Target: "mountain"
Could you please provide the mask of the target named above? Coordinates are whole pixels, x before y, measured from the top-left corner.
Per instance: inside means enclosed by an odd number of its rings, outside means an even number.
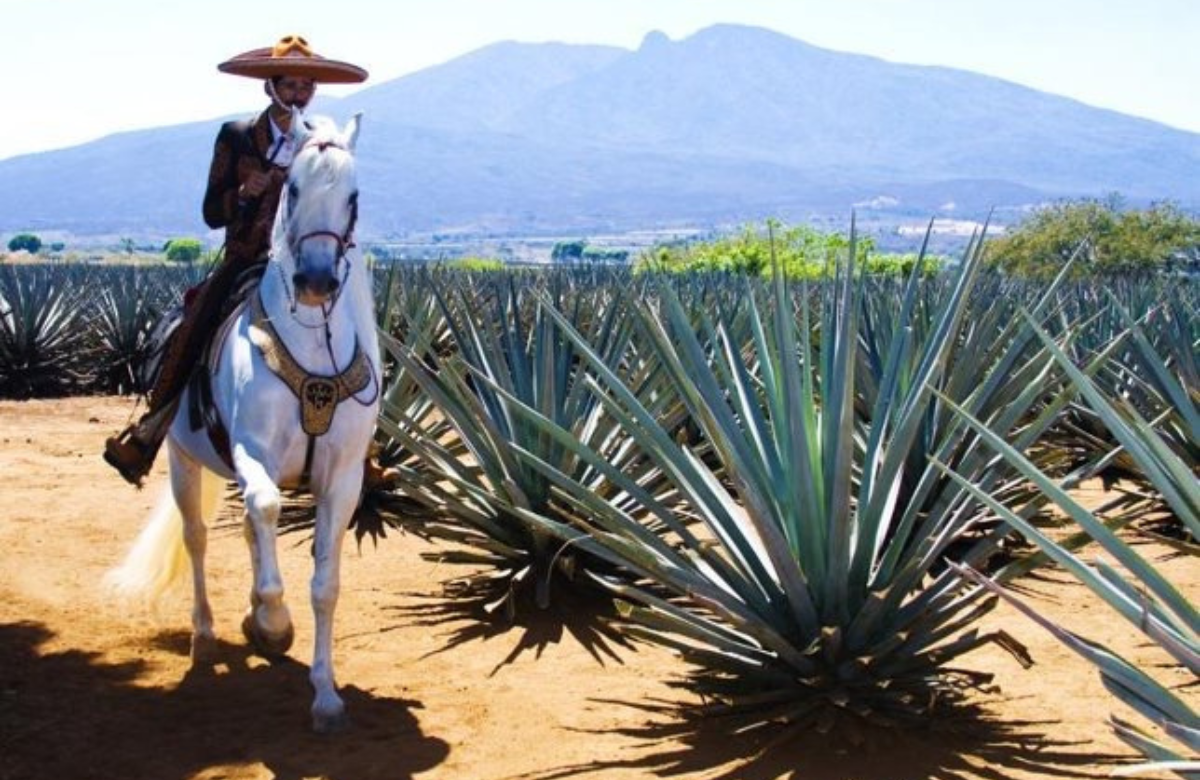
[[[1171,199],[1186,207],[1200,207],[1200,136],[966,71],[891,63],[876,58],[829,51],[768,30],[719,24],[678,42],[651,32],[637,50],[558,44],[497,43],[448,62],[335,99],[321,99],[311,109],[343,119],[358,110],[365,113],[359,153],[363,209],[360,237],[375,241],[437,231],[517,233],[728,224],[774,216],[789,220],[846,215],[854,207],[908,216],[979,216],[994,207],[1016,207],[1057,197],[1120,194],[1133,201]],[[75,234],[206,235],[199,210],[216,120],[119,134],[73,148],[0,160],[0,232],[65,230]]]
[[[1160,196],[1167,192],[1200,191],[1185,160],[1200,161],[1200,137],[991,78],[945,68],[899,65],[868,57],[827,51],[767,30],[718,25],[677,44],[652,33],[638,52],[541,95],[536,110],[516,111],[505,129],[525,137],[657,148],[686,148],[691,152],[770,161],[817,172],[846,170],[856,182],[867,176],[929,181],[961,177],[1005,179],[1052,190],[1075,191],[1111,187],[1135,195]],[[602,121],[580,125],[579,118],[599,113]]]

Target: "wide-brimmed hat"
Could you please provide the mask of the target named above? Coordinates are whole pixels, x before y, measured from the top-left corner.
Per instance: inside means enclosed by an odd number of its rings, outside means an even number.
[[[352,64],[325,58],[315,53],[303,37],[296,35],[289,35],[280,39],[274,46],[247,51],[219,64],[217,69],[224,73],[261,79],[288,76],[310,78],[317,82],[328,83],[355,83],[365,81],[368,76],[367,70]]]

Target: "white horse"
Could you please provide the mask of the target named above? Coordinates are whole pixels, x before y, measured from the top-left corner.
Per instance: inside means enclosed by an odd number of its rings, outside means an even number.
[[[298,485],[304,476],[317,504],[311,600],[315,618],[314,649],[310,677],[316,695],[311,710],[316,732],[338,731],[348,723],[332,670],[332,621],[339,593],[342,540],[360,495],[366,457],[379,408],[380,357],[375,327],[371,274],[351,241],[358,201],[353,152],[359,129],[358,115],[342,130],[325,118],[305,119],[294,111],[291,131],[296,150],[273,227],[271,255],[259,287],[259,303],[253,299],[236,314],[220,346],[211,382],[212,402],[227,433],[232,469],[204,429],[194,430],[188,419],[193,384],[181,402],[168,436],[171,495],[146,525],[124,562],[109,575],[109,583],[126,596],[159,597],[183,569],[183,548],[190,557],[194,591],[192,663],[209,663],[216,639],[205,584],[206,517],[211,520],[223,480],[236,479],[245,502],[244,528],[253,567],[253,587],[242,629],[256,650],[269,657],[285,653],[294,636],[276,553],[276,527],[281,505],[280,486]]]

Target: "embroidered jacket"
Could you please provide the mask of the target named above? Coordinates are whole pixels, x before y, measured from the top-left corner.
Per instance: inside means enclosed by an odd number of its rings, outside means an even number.
[[[287,170],[271,165],[267,156],[272,144],[272,135],[268,111],[263,111],[252,123],[243,120],[223,123],[216,140],[203,205],[203,215],[206,223],[213,228],[226,227],[225,262],[240,270],[264,257],[269,248],[272,227]],[[238,199],[238,187],[255,171],[271,171],[271,183],[259,198],[244,202]]]

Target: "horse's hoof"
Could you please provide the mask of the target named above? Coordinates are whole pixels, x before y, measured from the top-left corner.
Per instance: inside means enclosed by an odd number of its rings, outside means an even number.
[[[262,632],[254,618],[253,610],[249,610],[244,617],[242,624],[242,630],[246,639],[257,654],[268,659],[276,659],[284,657],[294,641],[294,628],[290,623],[284,632],[278,636],[274,637],[267,636]]]
[[[190,656],[191,663],[193,668],[204,668],[211,667],[216,660],[218,646],[215,636],[194,634],[191,641]]]
[[[324,714],[313,711],[313,729],[316,734],[329,735],[343,732],[351,726],[350,719],[343,707],[334,713]]]

